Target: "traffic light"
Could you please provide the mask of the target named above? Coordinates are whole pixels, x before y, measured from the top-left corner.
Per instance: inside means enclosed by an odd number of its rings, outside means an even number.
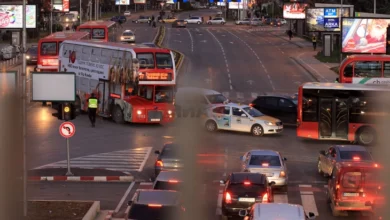
[[[52,113],[53,116],[58,118],[59,120],[63,120],[68,121],[72,120],[76,118],[76,109],[74,105],[75,104],[68,103],[64,103],[62,104],[58,104],[57,111],[57,113]]]
[[[390,26],[387,27],[387,31],[386,46],[386,54],[390,54]]]

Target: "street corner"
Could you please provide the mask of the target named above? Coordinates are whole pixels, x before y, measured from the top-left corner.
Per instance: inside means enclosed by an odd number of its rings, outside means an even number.
[[[27,176],[28,181],[57,181],[80,182],[130,182],[134,181],[134,176],[127,172],[115,171],[103,169],[94,169],[72,168],[71,171],[71,175],[67,175],[67,168],[44,168],[42,169],[28,170],[28,178]]]

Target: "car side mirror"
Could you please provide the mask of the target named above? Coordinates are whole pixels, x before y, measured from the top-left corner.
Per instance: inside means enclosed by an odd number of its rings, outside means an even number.
[[[307,217],[309,217],[307,218],[311,220],[316,218],[315,214],[313,212],[309,212]]]
[[[220,184],[225,184],[225,180],[220,180],[220,182],[219,180]]]
[[[239,211],[239,215],[240,217],[244,217],[248,215],[248,211],[244,209],[243,209]]]
[[[325,153],[326,155],[325,150],[320,150],[319,153],[323,155],[325,155]]]
[[[287,158],[284,157],[283,160],[286,161],[287,161]]]
[[[127,204],[129,206],[133,205],[132,204],[132,201],[128,201]]]
[[[241,117],[247,117],[247,115],[246,114],[242,114]]]
[[[153,153],[158,154],[160,154],[160,152],[161,151],[157,150]]]

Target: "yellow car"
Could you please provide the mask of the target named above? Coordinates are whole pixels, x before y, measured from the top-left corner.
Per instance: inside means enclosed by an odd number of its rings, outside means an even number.
[[[168,23],[172,23],[178,19],[175,17],[172,18],[168,18],[161,20],[159,20],[160,24],[162,22]]]

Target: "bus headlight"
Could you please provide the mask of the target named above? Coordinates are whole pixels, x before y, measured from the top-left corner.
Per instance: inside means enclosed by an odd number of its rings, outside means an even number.
[[[30,59],[30,56],[28,55],[27,54],[26,59]]]
[[[139,109],[137,112],[138,115],[141,115],[142,113],[141,109],[140,111]]]
[[[168,110],[168,114],[172,114],[172,111],[170,110]]]

